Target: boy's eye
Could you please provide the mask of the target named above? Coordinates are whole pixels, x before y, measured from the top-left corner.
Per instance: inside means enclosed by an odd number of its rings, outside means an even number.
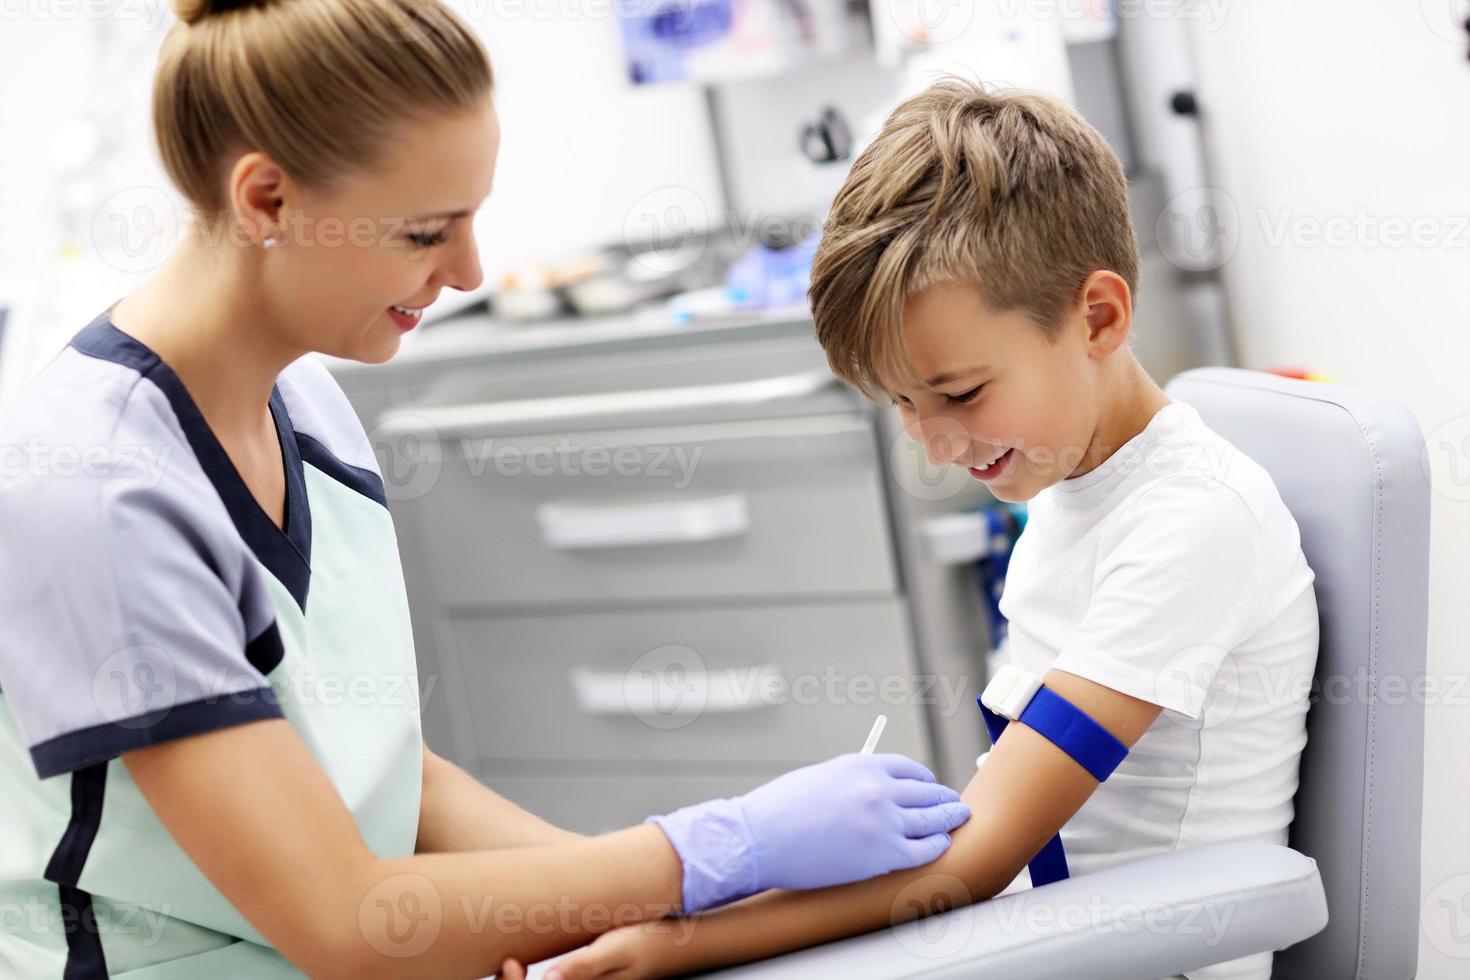
[[[962,404],[971,401],[981,391],[982,385],[959,394],[945,396],[947,401],[953,404]]]

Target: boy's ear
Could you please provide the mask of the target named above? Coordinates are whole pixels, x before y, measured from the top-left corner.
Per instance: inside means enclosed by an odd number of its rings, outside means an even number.
[[[1125,343],[1131,327],[1131,294],[1126,282],[1115,273],[1108,270],[1097,270],[1089,275],[1079,292],[1079,300],[1088,329],[1088,344],[1100,355],[1110,354]]]

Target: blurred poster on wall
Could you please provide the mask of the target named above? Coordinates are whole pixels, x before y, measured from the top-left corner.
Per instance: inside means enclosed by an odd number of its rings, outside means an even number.
[[[865,14],[844,0],[633,0],[616,4],[629,80],[636,84],[680,82],[726,82],[777,75],[846,54],[869,43]]]

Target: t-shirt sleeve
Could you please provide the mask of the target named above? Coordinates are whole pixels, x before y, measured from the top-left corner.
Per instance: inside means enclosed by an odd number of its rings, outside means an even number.
[[[1248,505],[1235,490],[1206,476],[1188,475],[1164,479],[1130,500],[1102,535],[1090,602],[1084,617],[1051,666],[1198,720],[1212,685],[1230,655],[1253,631],[1259,602],[1261,527]]]
[[[272,617],[246,614],[262,587],[248,566],[249,557],[197,462],[178,447],[173,456],[153,457],[154,473],[136,458],[124,466],[119,451],[62,475],[39,464],[29,472],[0,481],[0,622],[0,697],[27,747],[41,779],[113,758],[127,751],[282,713],[265,675],[280,659],[280,638]]]

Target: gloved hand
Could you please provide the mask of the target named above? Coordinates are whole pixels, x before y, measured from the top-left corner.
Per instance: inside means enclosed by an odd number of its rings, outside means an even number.
[[[789,772],[738,798],[713,800],[644,821],[659,824],[683,862],[683,914],[693,913],[770,888],[806,889],[846,883],[925,864],[937,859],[950,846],[949,832],[969,819],[970,810],[955,790],[937,783],[929,769],[904,756],[890,753],[865,755],[853,753]]]

